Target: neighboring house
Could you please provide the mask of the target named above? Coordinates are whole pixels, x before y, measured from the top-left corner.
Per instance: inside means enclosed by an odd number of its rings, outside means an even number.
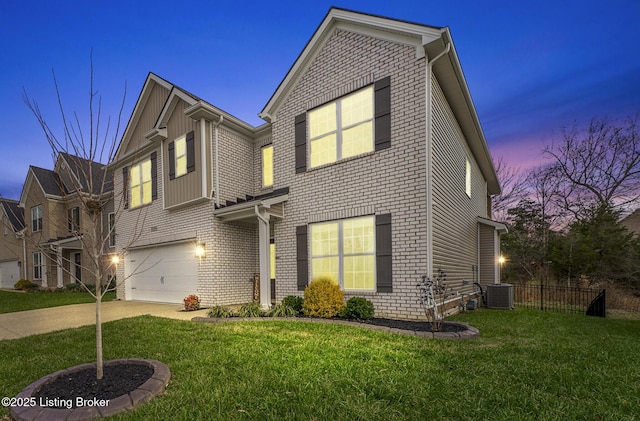
[[[449,286],[464,294],[473,292],[473,282],[494,283],[499,282],[499,235],[506,226],[490,220],[490,196],[500,192],[499,182],[448,30],[333,8],[331,9],[259,115],[267,122],[255,128],[152,73],[145,82],[110,169],[114,172],[115,207],[118,211],[116,249],[125,256],[117,278],[126,280],[118,291],[119,298],[179,303],[189,294],[198,294],[205,306],[244,303],[254,298],[253,280],[259,278],[259,300],[264,307],[289,295],[301,295],[306,285],[319,274],[331,274],[348,296],[364,296],[373,302],[379,316],[419,319],[423,314],[417,298],[417,280],[442,268],[447,274]]]
[[[0,288],[14,288],[15,283],[22,278],[26,278],[24,263],[24,249],[23,236],[24,222],[22,210],[17,201],[8,199],[0,198]]]
[[[621,224],[626,227],[629,231],[634,233],[640,237],[640,208],[639,208],[621,220]]]
[[[26,278],[45,287],[59,287],[80,281],[95,283],[86,273],[92,258],[85,246],[93,241],[94,235],[91,222],[82,202],[93,197],[105,205],[99,223],[101,227],[108,225],[109,215],[113,205],[112,197],[113,189],[112,181],[107,175],[104,165],[60,152],[53,171],[30,165],[19,203],[25,215],[25,238]]]

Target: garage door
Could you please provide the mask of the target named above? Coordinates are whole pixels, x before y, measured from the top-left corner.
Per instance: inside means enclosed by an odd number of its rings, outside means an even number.
[[[19,280],[20,276],[20,269],[19,265],[18,260],[8,261],[0,262],[0,288],[14,288],[15,283]]]
[[[197,293],[197,261],[194,248],[190,243],[181,243],[131,251],[125,262],[125,274],[130,276],[127,283],[130,287],[130,294],[128,298],[132,300],[149,301],[169,303],[182,303],[186,296]]]

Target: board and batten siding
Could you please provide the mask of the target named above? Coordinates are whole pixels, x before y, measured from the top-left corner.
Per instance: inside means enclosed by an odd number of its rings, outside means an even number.
[[[472,292],[473,266],[478,265],[478,241],[477,216],[483,216],[486,212],[486,183],[468,146],[464,136],[436,78],[432,76],[433,168],[433,269],[436,273],[441,268],[447,275],[447,285],[460,293]],[[471,163],[471,199],[467,195],[465,189],[466,159]],[[466,285],[463,280],[469,281]]]
[[[164,203],[165,208],[169,208],[183,204],[203,197],[202,192],[202,172],[208,168],[202,168],[201,135],[200,122],[185,116],[184,111],[189,105],[180,99],[167,122],[167,138],[163,143],[163,174],[165,190]],[[174,179],[170,179],[169,172],[169,153],[168,148],[170,143],[175,141],[179,137],[183,136],[192,131],[194,132],[194,153],[195,171],[190,172]],[[206,191],[210,191],[209,187]]]
[[[154,86],[148,96],[145,103],[143,104],[144,108],[138,120],[130,123],[136,125],[131,135],[129,143],[125,152],[133,151],[139,149],[146,140],[144,136],[147,133],[153,128],[163,107],[170,93],[168,89],[154,82]]]

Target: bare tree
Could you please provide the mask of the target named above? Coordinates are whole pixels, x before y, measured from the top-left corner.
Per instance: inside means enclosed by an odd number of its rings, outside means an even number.
[[[113,202],[113,195],[122,192],[114,192],[111,176],[103,166],[96,167],[97,163],[108,163],[113,159],[120,135],[120,124],[126,96],[126,84],[117,117],[113,123],[109,117],[103,122],[102,107],[102,99],[94,89],[93,63],[91,59],[88,104],[88,121],[83,121],[75,111],[70,116],[64,109],[59,86],[53,71],[53,79],[62,125],[62,136],[56,135],[42,113],[37,102],[23,91],[23,100],[36,118],[55,157],[64,154],[69,165],[61,170],[60,177],[67,189],[75,194],[74,200],[79,206],[89,223],[73,230],[73,237],[82,244],[82,248],[87,251],[89,262],[82,261],[82,269],[91,275],[90,280],[82,279],[80,284],[95,298],[96,308],[96,345],[97,379],[103,379],[102,321],[101,314],[101,301],[106,293],[115,289],[117,285],[109,284],[115,261],[111,260],[109,254],[109,239],[113,232],[113,227],[104,229],[103,214],[108,204]],[[91,291],[88,285],[95,285],[95,292]],[[63,263],[58,256],[58,266]],[[39,246],[40,242],[34,241],[35,246]],[[118,209],[114,209],[114,213],[118,215]],[[67,223],[59,220],[59,224]]]
[[[520,201],[528,196],[527,181],[527,175],[520,170],[520,168],[512,166],[501,156],[494,160],[496,171],[501,187],[501,193],[497,195],[492,196],[492,219],[500,221],[508,221],[510,217],[508,213],[508,210],[517,206]]]
[[[621,123],[613,122],[605,118],[601,119],[593,118],[586,130],[580,130],[575,123],[572,127],[563,129],[561,141],[557,144],[552,144],[545,147],[543,153],[552,158],[565,209],[570,212],[576,220],[581,220],[587,215],[589,209],[610,206],[617,208],[639,203],[640,195],[640,137],[638,133],[637,118],[629,118]]]

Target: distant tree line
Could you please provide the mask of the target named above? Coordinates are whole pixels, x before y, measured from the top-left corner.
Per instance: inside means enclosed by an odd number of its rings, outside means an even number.
[[[544,147],[542,152],[546,159],[544,164],[523,173],[510,166],[502,159],[496,160],[496,167],[503,191],[493,198],[494,219],[505,222],[510,232],[502,237],[502,251],[507,259],[502,278],[511,282],[542,282],[573,286],[577,284],[589,285],[608,282],[640,290],[640,236],[629,231],[620,223],[621,215],[640,207],[640,138],[638,134],[637,118],[629,118],[620,122],[604,119],[591,119],[588,127],[580,129],[576,124],[562,130],[560,138]]]

